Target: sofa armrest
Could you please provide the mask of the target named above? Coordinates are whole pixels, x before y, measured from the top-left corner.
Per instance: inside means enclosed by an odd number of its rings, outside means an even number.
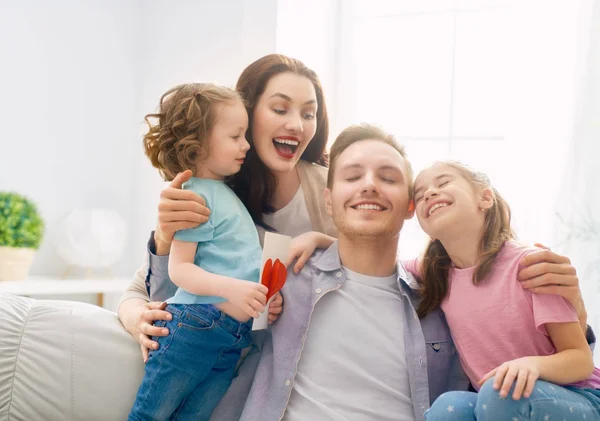
[[[53,420],[115,420],[126,419],[132,405],[144,372],[140,347],[123,328],[115,314],[94,305],[78,302],[51,300],[37,300],[1,293],[0,298],[0,420],[22,421],[38,419]]]

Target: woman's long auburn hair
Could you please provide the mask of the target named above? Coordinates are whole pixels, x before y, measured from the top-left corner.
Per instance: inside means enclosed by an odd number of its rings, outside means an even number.
[[[314,86],[318,106],[316,116],[317,129],[315,134],[300,159],[327,167],[327,160],[326,147],[329,131],[328,115],[321,83],[315,72],[304,65],[301,61],[278,54],[270,54],[259,59],[249,65],[241,74],[236,85],[236,89],[243,98],[249,118],[249,125],[246,137],[251,146],[247,153],[245,162],[240,171],[229,179],[229,185],[245,205],[256,224],[268,230],[273,230],[263,222],[263,214],[274,212],[271,204],[274,193],[277,186],[275,177],[257,154],[252,135],[254,111],[259,100],[271,78],[279,74],[289,72],[308,78]]]
[[[483,173],[475,171],[460,162],[452,161],[441,161],[433,165],[445,165],[456,169],[472,186],[476,190],[487,188],[492,189],[494,198],[491,208],[487,209],[484,221],[483,233],[479,246],[480,260],[473,274],[473,283],[477,284],[487,276],[491,270],[496,257],[507,240],[515,239],[515,234],[511,227],[511,212],[508,204],[491,184],[489,178]],[[422,318],[439,307],[446,296],[448,288],[448,277],[452,262],[441,241],[430,239],[420,263],[422,270],[422,298],[416,313]]]

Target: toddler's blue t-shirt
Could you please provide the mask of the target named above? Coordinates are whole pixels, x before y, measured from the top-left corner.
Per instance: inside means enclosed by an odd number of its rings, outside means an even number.
[[[244,205],[236,195],[224,182],[219,180],[203,179],[192,177],[182,188],[191,190],[204,198],[207,206],[211,211],[208,221],[196,228],[178,231],[175,235],[176,240],[198,243],[194,263],[206,271],[216,274],[243,280],[258,282],[262,256],[262,252],[257,231],[250,215]],[[185,304],[212,304],[227,301],[222,297],[196,295],[179,288],[173,297],[166,301],[170,303]],[[202,283],[202,278],[197,280]]]

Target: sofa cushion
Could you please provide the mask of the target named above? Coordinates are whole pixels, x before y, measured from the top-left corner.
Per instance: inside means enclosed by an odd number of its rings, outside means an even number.
[[[134,401],[136,392],[144,373],[140,347],[120,324],[116,314],[90,304],[76,302],[52,300],[37,300],[0,293],[0,421],[63,420],[125,420]]]

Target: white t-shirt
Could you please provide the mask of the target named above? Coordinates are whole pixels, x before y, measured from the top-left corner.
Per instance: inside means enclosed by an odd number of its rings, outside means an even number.
[[[298,367],[284,421],[304,421],[308,420],[331,421],[414,421],[404,343],[404,330],[402,318],[405,313],[396,275],[382,278],[363,275],[345,269],[348,279],[339,290],[326,293],[316,304]]]
[[[264,222],[275,229],[278,233],[294,237],[313,230],[306,204],[305,198],[301,185],[290,202],[281,209],[273,213],[263,215]]]

